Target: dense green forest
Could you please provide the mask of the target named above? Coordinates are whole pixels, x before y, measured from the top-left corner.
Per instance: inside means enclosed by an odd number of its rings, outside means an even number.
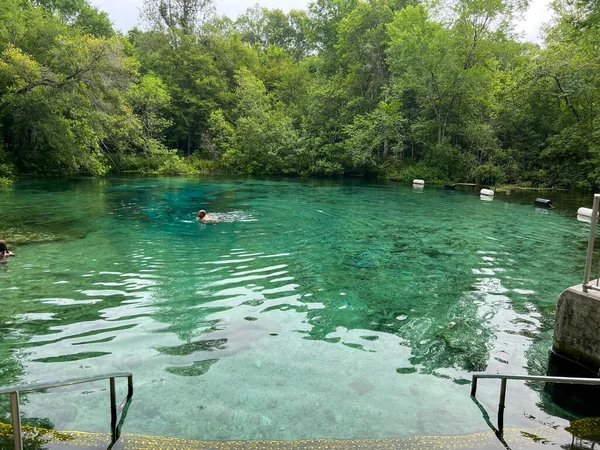
[[[555,20],[546,28],[543,46],[519,41],[513,25],[527,7],[526,0],[452,0],[422,3],[416,0],[314,0],[306,11],[283,12],[254,6],[236,20],[216,16],[210,0],[146,0],[142,11],[143,27],[130,30],[125,36],[114,30],[106,15],[83,0],[0,0],[0,178],[5,184],[21,174],[44,176],[100,175],[130,171],[165,174],[196,173],[293,174],[323,176],[356,173],[424,179],[431,182],[470,181],[488,185],[515,183],[538,186],[591,188],[600,186],[600,121],[595,106],[600,90],[600,6],[593,0],[554,0]]]

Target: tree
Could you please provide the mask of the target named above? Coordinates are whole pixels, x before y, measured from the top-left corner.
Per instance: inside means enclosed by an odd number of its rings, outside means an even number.
[[[0,54],[0,121],[2,125],[2,139],[12,153],[14,161],[21,171],[44,173],[72,173],[81,171],[97,174],[105,173],[108,167],[107,159],[101,144],[109,132],[110,116],[122,112],[122,97],[118,92],[128,87],[135,68],[122,52],[121,42],[116,38],[100,38],[80,33],[78,27],[70,26],[53,16],[43,7],[35,7],[29,3],[15,4],[3,4],[0,14],[0,40],[3,50]],[[43,36],[43,42],[38,41]]]
[[[198,28],[210,15],[213,11],[212,6],[212,0],[144,0],[142,11],[142,17],[153,30],[169,33],[174,43],[178,36],[178,32],[188,35],[193,34]]]
[[[84,0],[33,0],[32,5],[44,8],[57,17],[64,23],[80,29],[85,33],[89,33],[97,37],[111,37],[115,34],[110,21],[106,13],[101,11],[94,7]]]
[[[240,69],[235,76],[237,84],[236,93],[237,105],[234,111],[236,118],[235,122],[236,138],[229,139],[236,144],[234,148],[225,152],[223,156],[224,164],[229,170],[242,168],[249,173],[292,173],[298,170],[296,153],[299,149],[299,138],[292,125],[291,119],[285,115],[280,105],[268,96],[263,83],[246,69]]]
[[[206,128],[208,119],[212,111],[225,106],[232,100],[227,77],[220,66],[220,57],[211,49],[212,41],[205,45],[200,45],[198,37],[191,35],[182,35],[176,47],[171,46],[168,37],[161,33],[152,31],[144,33],[138,32],[129,36],[135,49],[142,62],[142,70],[154,73],[162,79],[169,91],[170,105],[166,114],[172,124],[166,132],[168,146],[182,150],[186,155],[190,155],[201,146],[202,132]]]
[[[395,10],[401,9],[402,5],[384,0],[374,0],[369,2],[361,2],[346,16],[340,21],[338,32],[338,40],[336,47],[339,66],[345,75],[347,84],[357,100],[354,111],[359,114],[372,111],[382,99],[384,88],[388,85],[390,78],[390,72],[386,57],[387,41],[386,27],[393,19]]]
[[[433,165],[440,167],[448,175],[465,179],[472,178],[472,168],[488,161],[500,148],[495,135],[494,118],[497,110],[496,91],[497,81],[503,77],[502,66],[508,52],[505,37],[510,31],[510,19],[514,10],[499,0],[467,0],[456,3],[454,22],[447,25],[433,20],[424,6],[409,6],[397,13],[393,23],[388,28],[390,43],[388,54],[393,76],[392,86],[394,95],[405,105],[409,139],[419,151],[417,155],[423,157]]]
[[[133,84],[138,78],[136,62],[125,54],[123,41],[116,37],[98,37],[85,33],[79,25],[66,23],[63,17],[49,11],[48,6],[35,6],[26,2],[19,4],[0,4],[0,87],[0,143],[10,151],[13,161],[20,171],[42,174],[65,174],[86,173],[98,175],[106,173],[114,164],[115,157],[122,152],[140,151],[160,133],[161,120],[155,104],[166,102],[159,92],[160,85],[149,77],[142,78],[139,84]]]
[[[308,31],[309,41],[313,47],[317,48],[321,54],[326,56],[334,52],[334,47],[338,40],[338,28],[341,20],[353,10],[358,3],[358,0],[315,0],[309,4],[309,11],[308,15],[309,21]],[[330,69],[335,69],[333,65]],[[336,63],[333,59],[331,62]]]
[[[257,45],[260,49],[265,50],[272,45],[287,50],[297,62],[309,54],[311,48],[306,37],[308,22],[306,12],[299,10],[291,10],[288,16],[279,9],[271,10],[257,6],[247,9],[246,13],[237,18],[235,25],[237,29],[242,36],[242,40],[251,45]]]

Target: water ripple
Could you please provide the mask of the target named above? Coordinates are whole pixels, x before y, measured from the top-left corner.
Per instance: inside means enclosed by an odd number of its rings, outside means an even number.
[[[474,370],[519,372],[544,365],[542,348],[549,345],[556,293],[580,278],[581,263],[570,264],[585,250],[586,226],[556,210],[540,215],[529,205],[497,199],[484,203],[474,194],[425,188],[419,193],[403,187],[323,181],[273,182],[235,179],[227,182],[169,178],[157,179],[106,180],[106,185],[63,191],[52,203],[27,191],[12,206],[23,213],[23,227],[38,210],[50,213],[37,226],[40,234],[69,238],[18,247],[19,255],[1,268],[3,300],[0,371],[8,383],[67,378],[121,370],[135,373],[136,399],[128,415],[128,431],[210,439],[300,439],[308,437],[344,438],[472,432],[481,429],[480,411],[463,402],[469,396],[465,382]],[[104,427],[105,385],[92,385],[84,397],[78,388],[29,395],[23,409],[25,417],[48,418],[59,428],[95,431]],[[548,414],[535,391],[524,385],[514,387],[515,407],[533,416]],[[194,218],[199,206],[223,220],[217,224],[199,224]],[[524,415],[508,425],[525,427],[531,422]],[[449,413],[439,398],[459,409]]]

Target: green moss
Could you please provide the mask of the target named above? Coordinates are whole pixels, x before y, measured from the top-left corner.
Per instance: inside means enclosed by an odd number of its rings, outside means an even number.
[[[54,357],[48,357],[36,359],[32,360],[35,362],[40,362],[49,363],[60,362],[75,361],[92,358],[98,357],[111,354],[108,352],[83,352],[79,353],[66,355]]]
[[[600,418],[586,418],[572,421],[569,427],[565,428],[567,431],[577,438],[582,439],[596,441],[600,442]]]
[[[22,426],[23,436],[23,448],[29,450],[35,450],[47,448],[48,443],[50,443],[73,441],[73,437],[68,434],[49,429],[36,426],[27,426]],[[13,434],[12,425],[3,423],[0,423],[0,448],[12,448]]]
[[[196,352],[203,351],[222,350],[227,348],[227,339],[217,339],[215,340],[203,340],[195,342],[190,342],[179,346],[167,347],[161,347],[157,348],[158,352],[169,355],[183,356],[192,354]]]
[[[3,230],[3,235],[2,239],[6,240],[10,246],[15,245],[34,243],[40,243],[51,242],[69,238],[67,236],[46,232],[39,232],[11,229]]]
[[[217,359],[208,359],[210,360],[198,361],[189,366],[169,367],[166,368],[167,371],[173,374],[183,376],[198,376],[203,375],[208,372],[211,366],[219,360]]]

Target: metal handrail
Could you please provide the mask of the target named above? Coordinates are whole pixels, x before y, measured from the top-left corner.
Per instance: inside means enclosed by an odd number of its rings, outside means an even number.
[[[28,384],[29,385],[16,385],[0,388],[0,395],[10,395],[11,416],[12,420],[14,439],[14,450],[23,450],[23,441],[20,412],[19,407],[19,392],[25,392],[43,390],[109,379],[110,390],[111,414],[111,445],[117,441],[120,435],[120,427],[122,420],[118,422],[118,416],[126,407],[130,401],[133,395],[133,377],[132,373],[111,373],[111,374],[89,377],[72,379],[56,382]],[[115,378],[124,378],[128,378],[128,391],[127,396],[118,408],[116,404],[115,382]]]
[[[600,286],[590,284],[591,273],[593,254],[594,244],[596,233],[596,227],[598,219],[598,214],[600,206],[600,194],[594,194],[593,207],[592,212],[590,234],[589,236],[587,252],[583,286],[583,292],[588,292],[589,289],[600,291]]]
[[[498,432],[502,435],[504,422],[504,415],[506,392],[507,380],[516,380],[551,383],[568,384],[595,385],[600,385],[600,378],[585,378],[565,377],[543,376],[521,375],[497,374],[476,373],[472,375],[471,392],[471,397],[475,398],[477,387],[477,379],[500,379],[501,381],[498,416]]]

